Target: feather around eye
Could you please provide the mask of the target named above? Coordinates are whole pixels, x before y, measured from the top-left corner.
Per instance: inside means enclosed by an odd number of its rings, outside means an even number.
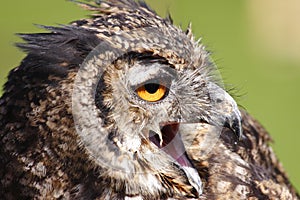
[[[164,98],[167,92],[167,88],[164,86],[160,84],[150,83],[151,84],[146,84],[140,87],[136,90],[138,96],[142,99],[146,101],[153,102],[159,101],[160,100]]]

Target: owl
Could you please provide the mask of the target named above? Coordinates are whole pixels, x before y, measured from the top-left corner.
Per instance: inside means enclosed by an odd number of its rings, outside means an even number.
[[[90,18],[74,21],[70,25],[55,27],[43,26],[49,33],[31,34],[20,34],[26,42],[17,45],[28,54],[20,65],[11,71],[4,87],[4,93],[0,100],[0,195],[2,199],[125,199],[129,200],[180,199],[296,199],[300,197],[290,183],[281,165],[269,145],[271,139],[266,130],[245,111],[239,108],[236,102],[224,88],[219,73],[204,46],[195,40],[190,27],[185,31],[173,25],[170,18],[161,18],[143,2],[138,2],[131,0],[107,0],[91,3],[77,2],[83,7],[94,13]]]

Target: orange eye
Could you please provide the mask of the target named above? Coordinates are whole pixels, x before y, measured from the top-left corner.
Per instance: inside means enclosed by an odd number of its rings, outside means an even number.
[[[146,101],[153,102],[154,102],[158,101],[162,99],[166,93],[167,90],[165,86],[158,84],[154,84],[150,83],[152,84],[146,84],[142,86],[137,89],[137,93],[139,97]]]

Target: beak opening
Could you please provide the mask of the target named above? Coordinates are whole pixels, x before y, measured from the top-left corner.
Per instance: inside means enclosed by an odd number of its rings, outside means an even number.
[[[178,166],[182,169],[190,183],[194,188],[197,192],[198,197],[202,194],[202,182],[200,177],[197,171],[191,161],[186,152],[186,149],[182,140],[179,130],[180,123],[176,122],[170,122],[162,124],[161,124],[160,128],[161,130],[160,134],[153,132],[149,138],[150,141],[154,144],[160,149],[173,158],[176,162]]]

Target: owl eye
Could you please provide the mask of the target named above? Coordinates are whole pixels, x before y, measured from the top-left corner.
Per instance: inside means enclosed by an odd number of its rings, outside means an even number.
[[[146,84],[140,87],[136,90],[137,93],[140,98],[146,101],[153,102],[155,102],[161,100],[165,95],[167,91],[167,88],[164,86],[159,84],[153,83],[148,83],[150,84]]]

